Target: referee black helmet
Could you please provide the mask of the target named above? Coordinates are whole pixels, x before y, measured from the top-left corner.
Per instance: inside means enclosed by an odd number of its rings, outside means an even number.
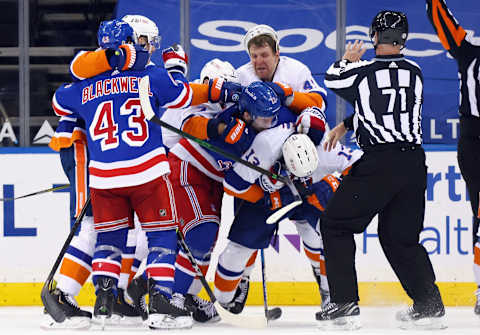
[[[371,25],[369,34],[372,42],[376,31],[378,34],[377,44],[386,44],[399,45],[404,46],[407,39],[408,33],[408,23],[406,15],[404,13],[395,11],[389,11],[385,10],[378,13],[374,18]]]

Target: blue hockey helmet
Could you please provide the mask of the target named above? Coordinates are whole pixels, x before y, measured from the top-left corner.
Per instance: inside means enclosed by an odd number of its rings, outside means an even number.
[[[263,120],[268,122],[268,128],[274,127],[278,121],[278,114],[281,107],[282,106],[279,98],[273,89],[261,81],[250,83],[242,92],[239,103],[241,111],[249,113],[254,123]]]
[[[121,20],[113,19],[115,20],[102,21],[98,30],[97,34],[97,38],[99,46],[105,49],[110,48],[117,49],[120,45],[130,41],[134,41],[134,32],[131,26],[126,22]]]

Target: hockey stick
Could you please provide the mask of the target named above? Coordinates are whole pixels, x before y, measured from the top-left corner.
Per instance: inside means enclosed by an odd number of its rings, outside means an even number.
[[[66,184],[68,185],[64,185],[51,188],[35,192],[25,195],[12,198],[0,198],[0,201],[12,201],[32,196],[50,192],[61,190],[66,188],[70,187],[70,184]]]
[[[55,262],[47,278],[41,291],[41,299],[47,311],[52,317],[55,321],[59,323],[64,321],[66,317],[64,311],[59,308],[50,293],[50,287],[54,276],[75,234],[77,230],[80,225],[83,218],[91,201],[89,194],[87,199],[70,232]]]
[[[243,159],[232,154],[225,150],[172,126],[156,116],[150,102],[149,93],[149,76],[144,76],[139,83],[139,94],[142,111],[146,119],[155,123],[183,137],[187,138],[208,149],[224,156],[234,161],[244,165],[262,174],[267,175],[273,179],[281,181],[289,187],[294,196],[294,201],[288,205],[280,209],[274,213],[267,219],[267,223],[270,224],[275,223],[291,209],[298,206],[303,202],[299,193],[289,178],[282,175],[279,175],[255,165]]]
[[[182,232],[177,228],[177,233],[178,241],[181,247],[184,251],[193,267],[200,280],[202,285],[206,291],[210,299],[222,320],[230,324],[242,327],[255,328],[262,328],[266,327],[266,321],[264,317],[258,316],[246,316],[238,314],[232,314],[227,310],[223,308],[217,300],[214,294],[208,284],[205,278],[185,241],[185,238]]]
[[[271,308],[273,309],[268,309],[267,291],[266,283],[266,279],[265,262],[264,249],[261,249],[261,265],[262,279],[262,283],[264,302],[264,307],[265,317],[267,321],[275,320],[281,317],[282,313],[282,311],[279,307]]]

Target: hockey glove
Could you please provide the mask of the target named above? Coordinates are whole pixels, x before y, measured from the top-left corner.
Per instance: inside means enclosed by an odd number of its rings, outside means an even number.
[[[163,60],[165,69],[169,72],[178,72],[186,76],[188,69],[188,57],[185,52],[181,45],[175,44],[170,47],[163,50],[162,55]]]
[[[125,71],[126,70],[143,70],[148,63],[150,58],[150,54],[141,45],[123,44],[125,45],[120,45],[118,49],[107,49],[106,52],[107,59],[109,64],[113,70]]]
[[[285,84],[278,82],[265,82],[263,83],[267,85],[274,90],[280,100],[282,104],[283,105],[288,107],[292,102],[293,100],[293,89],[289,86]]]
[[[288,187],[285,187],[272,193],[268,193],[264,195],[264,198],[265,206],[271,210],[276,210],[284,206],[289,204],[294,201],[294,197],[292,193]]]
[[[272,179],[269,175],[262,174],[259,179],[259,184],[260,186],[264,191],[269,193],[273,193],[279,190],[285,185],[283,182],[276,179]],[[280,161],[276,161],[272,167],[270,169],[271,172],[277,175],[280,175],[287,176],[287,170],[283,169],[282,165]]]
[[[324,112],[320,108],[316,107],[309,107],[302,111],[302,112],[298,117],[295,124],[297,132],[305,134],[309,137],[316,146],[318,146],[323,138],[325,132],[326,118]]]
[[[322,212],[324,211],[327,205],[329,200],[340,185],[340,180],[332,175],[326,175],[322,180],[309,186],[308,190],[310,194],[306,195],[306,199],[309,204],[317,209]]]
[[[239,84],[226,81],[222,78],[209,79],[208,100],[213,103],[221,103],[238,102],[242,91],[242,86]]]
[[[255,131],[242,120],[236,118],[232,118],[220,136],[224,141],[226,143],[235,145],[241,152],[245,151],[249,148],[253,141],[256,135]]]

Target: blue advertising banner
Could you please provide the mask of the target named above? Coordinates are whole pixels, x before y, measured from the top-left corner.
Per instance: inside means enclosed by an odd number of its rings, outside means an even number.
[[[214,57],[231,62],[234,67],[238,67],[250,61],[242,43],[243,36],[248,29],[257,24],[268,24],[276,30],[280,39],[280,53],[297,59],[308,65],[317,82],[322,85],[325,71],[336,58],[336,0],[300,0],[296,1],[246,0],[240,2],[231,0],[190,0],[190,80],[197,78],[203,65]],[[423,127],[424,142],[434,144],[455,144],[458,136],[458,83],[456,62],[444,50],[427,17],[425,7],[425,1],[373,0],[369,1],[347,1],[346,41],[363,40],[368,50],[363,58],[368,59],[374,55],[368,32],[372,18],[379,10],[388,9],[403,11],[408,17],[410,29],[409,38],[404,54],[419,64],[423,70],[425,82],[424,92]],[[146,15],[158,24],[162,37],[162,43],[164,47],[180,41],[180,1],[167,0],[163,1],[150,1],[146,0],[124,1],[119,0],[117,10],[117,17],[132,13]],[[448,1],[451,10],[465,29],[472,34],[477,26],[480,4],[477,0]],[[335,95],[329,91],[328,103],[329,103],[328,119],[330,126],[335,126]],[[161,64],[161,52],[156,52],[153,58],[156,63]],[[346,113],[351,113],[350,105]]]

